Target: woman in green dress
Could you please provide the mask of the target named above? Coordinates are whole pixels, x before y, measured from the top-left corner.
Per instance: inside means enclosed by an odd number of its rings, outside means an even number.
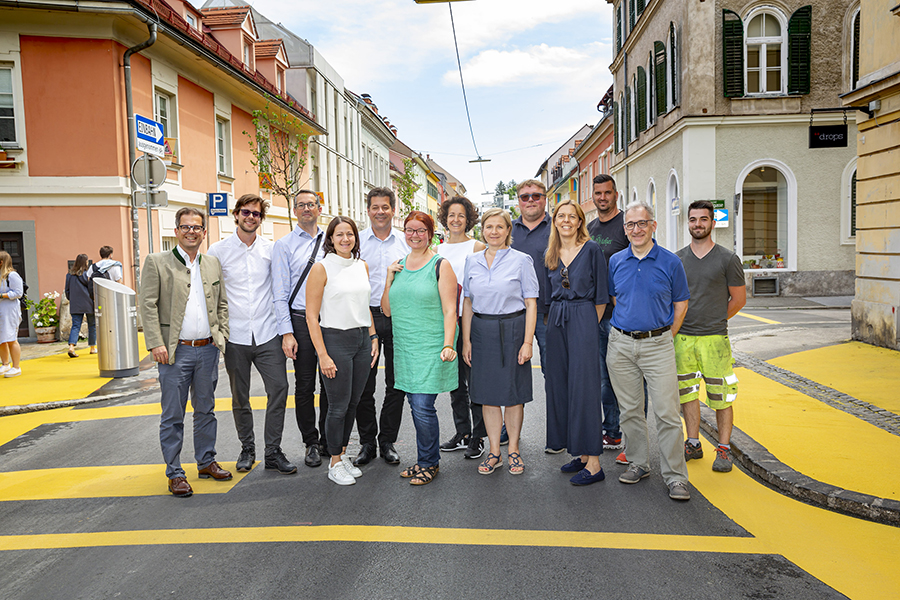
[[[454,390],[458,384],[458,368],[456,346],[458,284],[449,261],[440,259],[429,247],[434,233],[434,222],[431,216],[419,211],[411,211],[404,221],[404,231],[410,254],[389,266],[381,304],[385,316],[391,318],[394,342],[394,387],[407,393],[416,430],[417,463],[401,472],[401,477],[408,478],[412,485],[423,485],[431,482],[439,471],[439,427],[435,405],[437,394]]]

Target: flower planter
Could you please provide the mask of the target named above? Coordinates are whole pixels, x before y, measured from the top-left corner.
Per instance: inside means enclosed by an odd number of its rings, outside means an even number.
[[[37,343],[51,343],[56,341],[56,327],[36,327],[35,331],[37,335]]]

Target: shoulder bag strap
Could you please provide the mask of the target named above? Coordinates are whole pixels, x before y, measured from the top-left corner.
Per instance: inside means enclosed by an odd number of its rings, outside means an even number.
[[[313,251],[308,260],[308,262],[295,287],[290,297],[288,304],[288,310],[292,306],[293,302],[296,297],[312,266],[315,262],[315,258],[318,252],[322,239],[322,235],[320,232],[317,236]]]

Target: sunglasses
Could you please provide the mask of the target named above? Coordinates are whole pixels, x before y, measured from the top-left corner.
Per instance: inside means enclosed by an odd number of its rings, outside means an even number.
[[[245,217],[253,216],[253,218],[258,219],[262,216],[262,213],[258,211],[253,211],[246,209],[240,209],[241,216]]]
[[[517,197],[523,202],[528,202],[529,200],[533,202],[538,202],[547,195],[540,193],[533,193],[531,194],[521,194]]]
[[[561,270],[562,284],[563,288],[570,289],[570,282],[568,276],[568,268],[564,266]]]

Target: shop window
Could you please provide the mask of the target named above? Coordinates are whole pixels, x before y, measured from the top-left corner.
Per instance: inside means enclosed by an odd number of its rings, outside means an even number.
[[[788,190],[786,178],[779,170],[770,166],[761,166],[750,172],[743,182],[741,215],[742,219],[743,243],[742,259],[745,268],[785,268],[789,241],[788,206]]]

